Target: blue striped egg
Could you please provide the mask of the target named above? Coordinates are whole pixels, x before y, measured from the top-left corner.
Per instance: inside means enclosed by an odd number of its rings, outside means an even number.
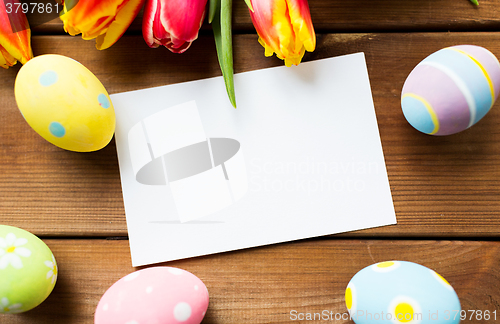
[[[403,113],[407,121],[416,129],[424,133],[432,135],[448,135],[457,133],[471,127],[487,114],[495,102],[500,93],[500,64],[497,58],[488,50],[482,47],[473,45],[461,45],[444,48],[430,55],[418,64],[407,77],[402,90],[401,101]]]
[[[356,324],[440,324],[459,324],[461,307],[457,294],[447,280],[433,270],[416,263],[404,261],[385,261],[368,266],[354,275],[348,284],[345,293],[345,302],[350,316]]]

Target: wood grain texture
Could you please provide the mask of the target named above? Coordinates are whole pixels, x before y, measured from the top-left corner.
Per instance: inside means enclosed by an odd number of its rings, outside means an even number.
[[[309,0],[312,18],[317,34],[317,50],[304,56],[304,62],[364,51],[369,72],[375,107],[398,224],[326,237],[176,261],[162,264],[186,269],[201,278],[210,290],[211,302],[204,323],[291,323],[290,310],[305,313],[323,312],[345,313],[344,290],[351,277],[359,270],[376,262],[390,260],[405,260],[419,263],[437,271],[453,285],[464,309],[496,311],[500,318],[500,131],[500,103],[496,103],[486,117],[469,130],[448,137],[432,137],[417,132],[405,120],[400,108],[400,92],[406,77],[417,63],[433,52],[447,46],[462,44],[473,44],[485,47],[500,57],[500,0],[481,0],[478,8],[466,0],[355,0],[349,1]],[[46,142],[28,126],[17,109],[14,96],[14,81],[20,65],[0,72],[0,223],[24,228],[43,238],[55,254],[59,267],[59,277],[55,290],[43,304],[26,314],[0,315],[0,324],[91,324],[96,306],[103,293],[118,279],[135,270],[131,264],[115,142],[97,152],[81,154],[62,150]],[[88,41],[66,35],[58,18],[47,22],[46,17],[31,16],[34,55],[54,53],[72,57],[92,70],[111,94],[211,77],[220,75],[211,28],[207,23],[202,26],[200,36],[186,53],[177,56],[162,48],[152,50],[147,47],[141,36],[142,12],[120,40],[108,50],[96,51],[94,40]],[[277,58],[265,58],[244,2],[234,0],[233,15],[235,73],[283,65]],[[472,319],[463,323],[496,323]],[[352,320],[329,322],[353,324]],[[104,237],[119,237],[119,240],[105,240]]]
[[[480,5],[476,7],[467,0],[412,0],[408,1],[394,0],[361,0],[343,1],[321,0],[308,0],[311,16],[316,31],[322,33],[379,31],[466,31],[471,30],[492,31],[500,29],[500,0],[480,0]],[[243,0],[234,0],[233,5],[233,29],[238,33],[255,33],[248,10]],[[46,16],[31,13],[28,17],[34,26],[32,29],[35,34],[60,34],[64,33],[61,20],[55,19],[48,22]],[[127,30],[129,34],[140,34],[142,23],[142,11]],[[211,28],[206,22],[202,28],[202,33],[211,33]],[[43,0],[40,2],[54,2],[51,0]]]
[[[477,33],[410,33],[334,34],[318,35],[318,46],[315,52],[306,54],[305,61],[359,52],[365,52],[383,148],[399,225],[349,233],[342,236],[443,237],[498,237],[500,233],[500,132],[498,128],[500,117],[498,101],[484,119],[467,131],[447,137],[432,137],[417,132],[405,120],[400,107],[400,92],[406,76],[420,60],[442,47],[466,43],[484,46],[500,58],[500,32]],[[2,223],[24,228],[39,235],[58,236],[127,236],[115,144],[113,140],[105,149],[93,153],[83,154],[61,150],[44,141],[25,123],[16,106],[13,91],[14,79],[19,66],[2,72],[4,81],[0,86],[0,118],[3,122],[0,132],[0,219]],[[211,37],[202,37],[183,55],[172,54],[163,48],[151,49],[144,45],[140,36],[125,36],[109,50],[99,52],[93,48],[93,42],[65,36],[38,36],[33,39],[34,51],[39,54],[56,53],[72,57],[92,70],[111,93],[127,91],[221,75],[216,62],[215,46]],[[240,72],[281,65],[281,61],[275,58],[266,58],[254,35],[236,35],[234,40],[235,54],[235,71]]]
[[[500,242],[426,241],[328,240],[313,240],[245,250],[161,264],[182,268],[198,276],[207,286],[210,296],[210,305],[203,323],[291,323],[290,312],[312,313],[327,310],[333,313],[345,313],[344,291],[352,276],[361,269],[376,262],[391,260],[401,260],[419,263],[436,271],[447,279],[457,292],[463,309],[500,310],[500,260],[496,257],[500,252]],[[33,310],[23,314],[0,316],[1,323],[16,324],[34,323],[41,324],[93,324],[93,315],[98,302],[104,292],[117,280],[135,270],[131,265],[128,242],[124,240],[113,241],[96,239],[92,240],[45,240],[55,255],[59,268],[59,276],[55,289],[46,301]],[[350,321],[327,321],[327,323],[354,323]],[[483,321],[471,320],[465,323],[487,323]]]

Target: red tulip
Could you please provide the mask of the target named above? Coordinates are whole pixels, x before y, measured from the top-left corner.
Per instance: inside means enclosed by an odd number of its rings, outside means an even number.
[[[116,42],[125,32],[137,15],[142,7],[145,0],[74,0],[64,1],[61,1],[64,7],[60,17],[64,24],[64,30],[73,36],[82,33],[82,39],[92,39],[96,38],[96,47],[100,50],[108,48]]]
[[[16,0],[12,0],[8,1],[0,0],[0,64],[4,69],[14,65],[19,61],[24,64],[33,57],[31,46],[31,31],[29,27],[28,21],[20,6],[20,2]]]
[[[188,49],[193,41],[197,39],[199,30],[205,17],[207,0],[147,0],[144,12],[142,31],[143,31],[143,36],[146,42],[150,47],[155,48],[163,45],[171,51],[175,53],[183,53]]]
[[[265,49],[265,56],[272,56],[274,52],[279,58],[284,60],[286,66],[297,65],[301,62],[303,56],[306,50],[310,52],[314,51],[316,43],[315,33],[313,27],[307,0],[249,0],[251,4],[250,15],[255,28],[259,36],[259,41]]]

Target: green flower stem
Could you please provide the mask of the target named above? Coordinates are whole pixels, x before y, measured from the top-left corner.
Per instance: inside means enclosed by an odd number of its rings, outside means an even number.
[[[225,84],[227,93],[232,106],[236,108],[235,92],[234,88],[233,69],[232,35],[231,23],[232,13],[232,0],[209,0],[217,3],[212,23],[218,58]]]

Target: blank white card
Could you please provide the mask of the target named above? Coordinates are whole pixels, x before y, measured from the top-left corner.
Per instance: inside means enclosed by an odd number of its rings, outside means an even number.
[[[117,118],[116,141],[133,266],[149,264],[373,227],[397,223],[395,215],[373,103],[364,54],[355,54],[303,63],[296,67],[278,67],[242,73],[234,75],[238,109],[234,109],[228,101],[222,77],[201,80],[111,95]]]

